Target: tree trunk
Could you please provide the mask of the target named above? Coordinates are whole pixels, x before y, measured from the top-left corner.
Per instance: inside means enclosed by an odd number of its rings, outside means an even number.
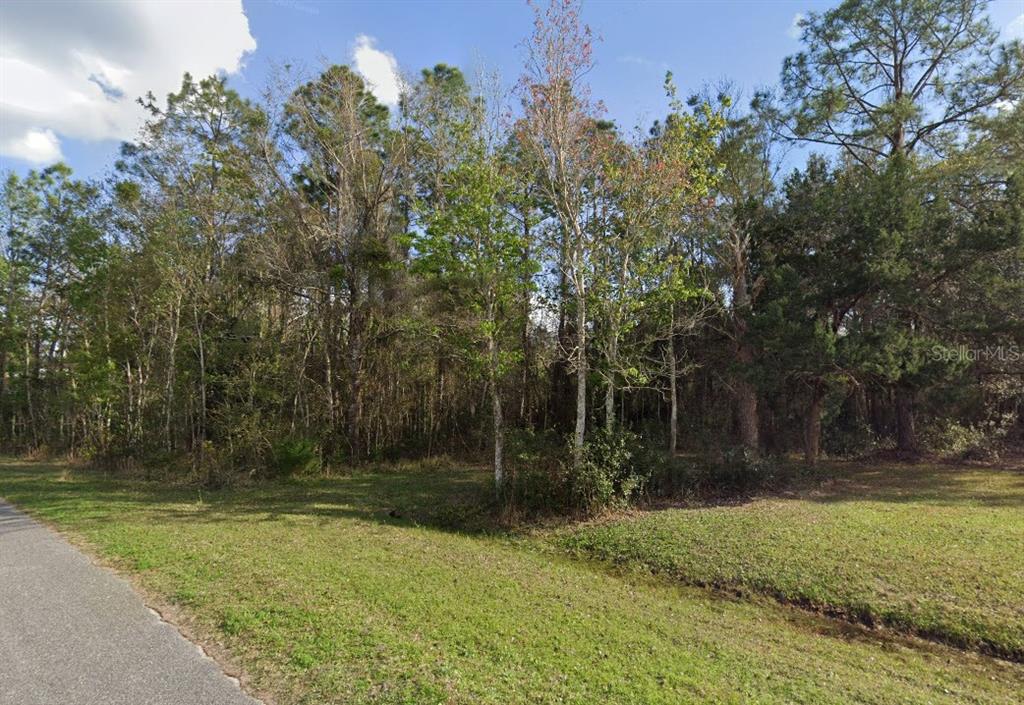
[[[677,450],[678,428],[678,376],[674,340],[674,336],[670,335],[668,343],[668,366],[670,389],[670,408],[669,431],[669,453],[670,457],[675,457]]]
[[[40,444],[38,434],[38,429],[35,420],[35,409],[33,391],[33,376],[31,372],[32,367],[31,356],[31,347],[27,337],[24,348],[25,352],[25,372],[24,376],[28,426],[31,432],[33,443],[33,448],[38,448]]]
[[[614,430],[615,422],[615,371],[618,365],[618,345],[619,327],[617,321],[612,321],[611,338],[608,343],[607,362],[608,367],[605,394],[605,429],[609,434]]]
[[[733,274],[733,321],[736,359],[741,369],[735,383],[738,422],[741,444],[755,454],[759,453],[760,448],[757,392],[753,385],[743,376],[748,368],[754,363],[755,354],[747,339],[749,326],[746,316],[752,302],[747,280],[747,262],[746,247],[737,233],[734,251]]]
[[[494,443],[494,473],[496,489],[500,496],[502,492],[505,481],[503,463],[504,437],[504,429],[502,408],[499,385],[498,372],[499,359],[497,345],[493,335],[488,338],[491,395],[492,401],[492,408]]]
[[[194,304],[194,321],[197,338],[198,351],[199,371],[200,400],[197,438],[199,443],[200,458],[205,450],[204,446],[207,434],[207,381],[205,347],[203,340],[203,328],[198,310]]]
[[[169,452],[174,450],[173,415],[174,390],[176,375],[176,347],[180,328],[181,296],[179,295],[175,307],[168,345],[168,365],[165,384],[165,402],[164,431],[166,447]]]
[[[523,355],[522,359],[519,422],[524,425],[532,415],[531,390],[531,373],[533,361],[530,336],[531,330],[531,303],[532,275],[524,274],[522,282],[522,314],[523,318],[522,339],[522,347]],[[531,226],[528,209],[524,209],[522,215],[524,245],[521,258],[522,272],[529,272]]]
[[[897,449],[901,451],[910,452],[916,452],[918,448],[915,425],[914,410],[914,391],[908,388],[900,387],[896,390]]]
[[[586,332],[586,320],[585,287],[581,284],[577,289],[577,342],[578,346],[577,355],[577,383],[576,414],[574,438],[574,463],[578,469],[582,462],[586,425],[587,387],[587,380],[588,370],[586,348],[587,341]]]
[[[755,388],[745,379],[741,378],[736,381],[736,396],[739,431],[741,444],[753,453],[758,453],[760,445],[759,432],[758,402]]]
[[[8,376],[7,363],[8,352],[4,350],[0,352],[0,440],[2,440],[6,434],[7,402]]]
[[[348,380],[346,416],[347,439],[352,459],[358,459],[362,452],[362,440],[361,436],[362,416],[361,400],[363,376],[363,362],[366,320],[361,301],[361,293],[356,283],[350,283],[350,292],[346,355],[346,363]]]
[[[609,434],[614,430],[615,420],[615,388],[613,380],[608,379],[605,390],[605,429]]]
[[[821,422],[822,409],[825,396],[824,389],[820,383],[816,383],[811,390],[811,394],[804,421],[804,443],[805,461],[811,465],[816,464],[820,454]]]
[[[335,386],[334,377],[334,336],[331,322],[334,312],[329,300],[329,294],[324,293],[321,314],[321,330],[323,341],[324,371],[324,393],[327,409],[328,433],[328,452],[332,451],[338,427],[337,419]]]

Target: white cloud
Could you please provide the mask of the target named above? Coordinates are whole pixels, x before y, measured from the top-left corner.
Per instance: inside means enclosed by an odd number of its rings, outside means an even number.
[[[627,64],[652,69],[658,69],[662,71],[668,70],[668,64],[663,61],[656,61],[643,56],[629,54],[631,55],[620,55],[616,60],[620,63]]]
[[[38,163],[60,158],[59,137],[89,140],[133,140],[146,114],[134,101],[151,90],[158,98],[178,89],[184,71],[200,77],[220,72],[238,72],[244,55],[256,48],[240,0],[204,3],[84,0],[61,5],[58,13],[48,3],[0,3],[0,154]]]
[[[62,158],[59,142],[53,130],[29,129],[21,136],[3,142],[3,153],[22,160],[34,165],[42,165],[54,163]]]
[[[617,61],[623,63],[641,66],[649,66],[654,63],[645,57],[634,55],[622,55],[617,58]]]
[[[799,39],[802,34],[802,30],[800,23],[807,17],[802,13],[799,12],[795,14],[787,31],[788,36],[794,39]]]
[[[1024,40],[1024,13],[1022,13],[1009,23],[1003,30],[1004,35],[1009,39],[1020,39]]]
[[[373,38],[365,35],[358,35],[352,55],[355,71],[363,77],[374,96],[383,104],[391,106],[397,105],[404,90],[404,83],[401,77],[397,61],[391,53],[377,49]]]

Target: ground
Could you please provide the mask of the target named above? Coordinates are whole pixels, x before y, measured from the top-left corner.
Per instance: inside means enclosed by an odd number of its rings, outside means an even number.
[[[777,565],[780,585],[815,585],[814,593],[843,611],[848,594],[884,606],[920,589],[926,614],[953,614],[947,624],[971,624],[970,634],[1013,646],[1019,638],[1023,557],[1000,543],[1020,537],[1021,477],[1010,470],[996,472],[984,499],[947,491],[963,480],[956,469],[918,486],[910,475],[892,487],[855,474],[825,490],[820,502],[804,494],[730,507],[662,511],[592,524],[526,532],[460,531],[460,504],[478,496],[487,473],[440,464],[360,471],[351,475],[268,484],[240,491],[213,492],[112,479],[60,464],[0,463],[0,495],[65,533],[132,576],[144,592],[173,606],[203,640],[224,647],[248,674],[255,689],[272,693],[277,703],[850,703],[1014,703],[1024,687],[1024,665],[882,629],[869,629],[757,596],[760,590],[791,598],[768,580]],[[611,546],[639,526],[642,537],[697,532],[706,541],[658,541],[656,553],[625,552]],[[842,589],[857,564],[872,576],[889,574],[895,596],[872,598],[870,580]],[[942,592],[951,575],[980,582],[975,592]],[[742,598],[693,586],[704,582],[746,586]],[[714,562],[685,557],[694,545],[715,546]],[[726,567],[713,581],[695,572],[720,559]],[[851,499],[829,501],[826,494],[849,491]],[[803,529],[771,529],[804,520]],[[814,560],[815,552],[840,556],[834,560]]]
[[[826,611],[848,619],[887,625],[951,643],[1024,661],[1024,466],[1018,463],[995,467],[969,467],[926,463],[836,466],[836,479],[788,496],[767,497],[731,506],[677,508],[643,513],[617,521],[604,521],[562,532],[557,542],[572,552],[673,577],[683,582],[767,595]]]

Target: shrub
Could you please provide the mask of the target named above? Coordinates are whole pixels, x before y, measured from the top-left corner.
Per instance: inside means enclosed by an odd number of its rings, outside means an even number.
[[[281,478],[314,472],[321,468],[321,460],[319,450],[316,443],[312,440],[300,437],[283,439],[272,446],[269,461],[269,470],[273,476]]]
[[[563,472],[567,449],[563,441],[558,435],[551,432],[538,432],[527,429],[511,432],[506,440],[507,483],[503,492],[503,507],[506,518],[512,519],[521,514],[547,514],[565,511],[568,507],[566,480]]]
[[[599,429],[586,440],[579,465],[575,464],[572,444],[550,434],[518,433],[509,441],[509,476],[503,499],[505,513],[509,517],[524,513],[533,514],[574,513],[593,514],[605,509],[626,506],[645,493],[654,470],[659,462],[657,455],[646,446],[642,437],[628,430],[609,432]]]
[[[952,420],[938,420],[923,429],[921,439],[923,446],[940,455],[967,460],[996,460],[999,456],[999,451],[1005,440],[1013,418],[1008,424],[1006,419],[984,422],[974,425],[964,425]]]
[[[863,422],[858,422],[832,426],[827,433],[823,434],[823,449],[826,455],[837,458],[853,458],[863,456],[878,450],[879,443],[870,425]]]
[[[601,430],[592,435],[586,442],[582,450],[582,458],[578,465],[569,458],[566,473],[569,480],[569,496],[573,508],[589,514],[609,508],[626,506],[645,492],[652,468],[643,466],[643,460],[647,454],[643,452],[643,439],[633,432],[626,430],[607,431]]]
[[[721,461],[711,466],[711,471],[708,479],[715,492],[741,495],[775,486],[779,469],[775,460],[755,454],[745,447],[741,446],[732,448],[723,453]]]

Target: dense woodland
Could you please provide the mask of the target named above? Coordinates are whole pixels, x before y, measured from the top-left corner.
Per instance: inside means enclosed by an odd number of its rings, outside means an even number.
[[[803,51],[785,60],[779,85],[754,91],[716,84],[686,98],[667,75],[664,117],[641,130],[610,122],[587,84],[601,47],[572,0],[542,6],[522,47],[524,73],[511,88],[496,77],[438,64],[408,82],[398,110],[380,105],[358,74],[341,64],[311,72],[283,66],[260,100],[244,100],[220,78],[185,78],[178,94],[139,101],[147,124],[104,179],[79,181],[64,164],[6,179],[3,189],[0,326],[0,448],[68,453],[116,466],[160,468],[197,481],[214,482],[390,458],[452,455],[493,462],[499,488],[554,458],[568,480],[623,449],[644,447],[648,456],[841,457],[887,448],[906,452],[991,449],[1021,433],[1024,420],[1024,52],[1021,42],[1001,43],[981,0],[851,0],[801,21]],[[637,488],[613,471],[612,491],[627,496]]]

